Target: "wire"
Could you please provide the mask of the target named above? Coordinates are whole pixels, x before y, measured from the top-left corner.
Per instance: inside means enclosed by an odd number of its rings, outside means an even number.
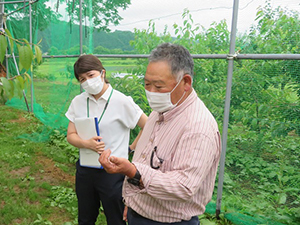
[[[25,5],[22,7],[18,8],[18,9],[7,14],[5,15],[8,16],[12,14],[21,10],[22,9],[24,9],[31,4],[37,3],[39,0],[35,0],[37,1],[31,1],[26,5]]]
[[[123,26],[124,26],[136,24],[142,22],[146,22],[154,20],[159,20],[165,18],[171,17],[173,16],[180,15],[183,13],[181,12],[179,13],[175,13],[163,16],[150,19],[145,19],[132,22],[120,25]],[[195,12],[211,10],[222,9],[232,9],[232,7],[229,7],[222,6],[218,7],[202,8],[194,10],[188,10],[191,12]],[[251,1],[247,3],[244,7],[240,8],[239,9],[239,10],[243,10],[247,8],[253,1],[255,1],[256,0],[251,0]]]

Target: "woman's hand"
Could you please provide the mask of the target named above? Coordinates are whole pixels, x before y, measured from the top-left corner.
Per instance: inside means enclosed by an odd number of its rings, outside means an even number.
[[[96,136],[90,139],[86,140],[81,139],[78,134],[74,123],[70,121],[68,126],[67,137],[67,141],[74,146],[78,148],[83,148],[90,149],[100,154],[104,151],[105,147],[105,144],[102,140],[101,142],[102,137],[98,136]]]
[[[101,142],[102,137],[96,136],[92,138],[87,140],[83,140],[85,148],[90,149],[100,154],[104,151],[105,147],[105,144],[102,140]]]

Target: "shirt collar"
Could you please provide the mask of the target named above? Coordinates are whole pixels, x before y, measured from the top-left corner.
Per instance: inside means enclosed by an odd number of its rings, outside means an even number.
[[[102,96],[99,96],[101,97],[97,100],[98,102],[101,98],[102,99],[106,101],[108,101],[110,94],[112,90],[112,86],[109,84],[107,84],[108,86],[107,90],[104,92]],[[96,101],[94,97],[94,96],[86,92],[84,92],[91,100]]]
[[[109,84],[108,83],[108,88],[107,89],[104,93],[99,99],[101,99],[101,98],[105,100],[106,101],[108,101],[110,94],[112,90],[112,86]]]

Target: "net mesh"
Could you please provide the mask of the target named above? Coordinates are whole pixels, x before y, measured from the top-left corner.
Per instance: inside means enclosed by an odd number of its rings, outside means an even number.
[[[300,151],[299,146],[300,122],[300,64],[299,60],[237,60],[234,64],[234,68],[228,137],[225,166],[224,185],[221,211],[232,224],[268,224],[272,225],[291,224],[300,224],[300,185],[299,165]],[[34,141],[48,141],[51,133],[56,130],[65,134],[68,122],[64,115],[73,97],[80,93],[80,87],[73,75],[73,65],[77,58],[70,56],[80,54],[79,29],[78,23],[71,16],[64,21],[59,20],[59,14],[50,10],[46,0],[33,4],[33,44],[43,40],[40,45],[44,55],[42,66],[34,65],[32,75],[32,87],[27,85],[22,99],[14,98],[6,102],[7,105],[24,110],[33,107],[34,114],[44,125],[34,133],[21,136]],[[299,18],[297,13],[289,13],[274,27],[274,17],[265,23],[258,23],[260,34],[253,28],[248,37],[257,36],[255,44],[244,36],[237,39],[236,47],[241,53],[284,54],[297,54],[299,50]],[[215,116],[222,130],[224,107],[224,98],[226,91],[227,60],[218,59],[196,59],[195,67],[194,87],[200,97]],[[146,60],[140,59],[101,58],[111,85],[116,89],[131,97],[148,115],[150,111],[143,89],[143,81],[139,74],[145,71]],[[90,13],[86,10],[83,31],[83,53],[104,54],[111,43],[109,34],[100,33],[91,26]],[[219,41],[217,45],[213,42],[201,47],[202,42],[188,46],[194,54],[205,53],[227,53],[228,39],[221,43],[221,37],[227,34],[222,23],[216,26],[217,34],[212,28],[205,33],[209,40]],[[6,18],[6,25],[15,39],[29,39],[29,26],[28,7]],[[135,40],[133,34],[129,32],[124,36],[113,42],[122,53],[133,50],[133,47],[128,45],[129,40]],[[9,57],[6,64],[8,77],[16,75],[18,62]],[[151,32],[141,31],[135,35],[148,34],[147,48],[151,49],[151,44],[156,45],[161,39],[153,37]],[[207,205],[206,213],[214,214],[216,210],[216,194],[214,194],[212,202]],[[150,53],[143,50],[136,38],[135,43],[136,53]],[[4,6],[13,11],[24,3]],[[270,8],[266,6],[263,18],[265,21],[267,13]],[[112,46],[109,53],[119,53]],[[61,55],[61,57],[49,57],[52,55]],[[278,10],[279,15],[286,11]],[[133,131],[133,138],[138,131]],[[269,29],[268,24],[274,28]],[[100,38],[104,42],[98,42]]]

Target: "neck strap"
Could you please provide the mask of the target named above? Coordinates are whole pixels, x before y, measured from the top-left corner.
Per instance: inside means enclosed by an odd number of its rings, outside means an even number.
[[[99,124],[106,110],[112,95],[113,91],[113,88],[110,93],[110,95],[107,101],[100,117],[98,121],[98,125]],[[87,99],[87,117],[89,117],[89,96]]]

